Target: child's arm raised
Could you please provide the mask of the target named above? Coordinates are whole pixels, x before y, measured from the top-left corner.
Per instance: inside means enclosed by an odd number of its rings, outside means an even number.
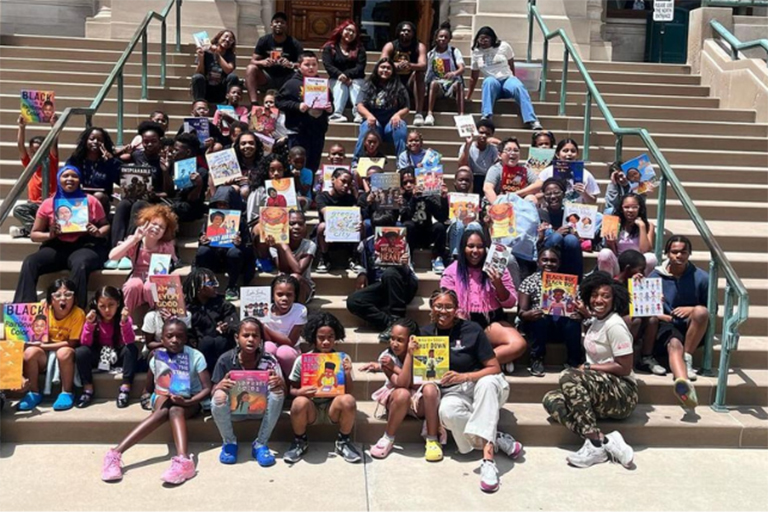
[[[17,121],[18,125],[17,138],[17,145],[20,159],[23,159],[28,156],[28,153],[25,144],[25,138],[26,120],[21,114]]]

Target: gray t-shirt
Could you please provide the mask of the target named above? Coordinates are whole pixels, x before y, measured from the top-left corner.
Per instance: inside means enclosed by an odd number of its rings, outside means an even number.
[[[292,251],[295,258],[298,260],[303,256],[307,254],[311,255],[313,257],[316,255],[317,245],[312,241],[308,239],[303,239],[296,250]],[[311,266],[310,264],[302,275],[309,283],[313,290],[315,289],[315,284],[312,279],[311,274]],[[277,260],[278,254],[277,248],[270,248],[270,255],[272,259]]]
[[[469,148],[468,163],[472,171],[473,175],[485,175],[491,167],[498,159],[498,150],[494,145],[488,144],[484,151],[480,151],[475,143],[472,143]],[[465,145],[463,144],[460,149],[459,154],[459,158],[463,157]]]
[[[503,172],[503,166],[500,161],[489,168],[484,182],[494,185],[494,191],[498,196],[501,192],[501,187]],[[526,168],[526,177],[527,183],[519,188],[524,188],[532,184],[538,180],[539,176],[532,170]]]

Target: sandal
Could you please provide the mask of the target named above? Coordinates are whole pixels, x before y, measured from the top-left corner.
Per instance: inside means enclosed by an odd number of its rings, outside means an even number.
[[[129,396],[130,390],[125,388],[121,387],[118,394],[117,399],[117,408],[126,408],[129,404]]]
[[[143,393],[140,398],[140,403],[141,407],[145,410],[150,411],[152,410],[151,401],[151,394],[149,393]]]
[[[93,399],[93,392],[85,392],[81,394],[75,407],[82,409],[88,407],[92,403]]]

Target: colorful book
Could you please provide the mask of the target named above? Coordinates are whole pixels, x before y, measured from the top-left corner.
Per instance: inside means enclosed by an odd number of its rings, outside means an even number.
[[[259,221],[261,241],[266,241],[267,237],[272,236],[277,244],[285,244],[289,243],[289,214],[287,208],[279,207],[261,207]]]
[[[376,264],[383,266],[397,266],[402,265],[401,260],[403,255],[407,254],[408,248],[405,227],[382,227],[380,226],[375,228],[374,250]]]
[[[527,177],[527,169],[522,166],[503,166],[501,182],[501,189],[502,193],[513,193],[523,189],[529,185]]]
[[[569,315],[576,312],[576,307],[575,302],[577,298],[578,277],[574,275],[546,272],[542,273],[542,285],[541,308],[545,314],[557,317],[564,315]]]
[[[324,214],[326,227],[325,236],[327,242],[360,242],[360,232],[357,228],[361,221],[360,211],[360,207],[327,207]]]
[[[217,247],[230,248],[234,247],[234,238],[239,232],[241,214],[241,210],[226,210],[214,209],[209,213],[206,231],[206,236],[210,241],[210,247]]]
[[[133,200],[146,199],[148,192],[153,191],[152,177],[154,170],[153,166],[145,165],[130,164],[121,166],[120,182],[121,184],[121,198]]]
[[[273,60],[278,60],[282,58],[283,57],[282,50],[276,49],[270,51],[270,56],[269,58]]]
[[[48,317],[47,310],[42,303],[8,303],[3,306],[3,316],[5,340],[28,343],[45,343],[49,341],[48,334]]]
[[[448,194],[450,220],[453,222],[461,222],[465,224],[478,220],[480,199],[479,194],[463,193],[453,192]]]
[[[323,164],[322,169],[322,191],[330,191],[332,188],[332,179],[334,172],[338,169],[343,169],[348,172],[350,172],[351,167],[346,165]]]
[[[398,209],[398,201],[401,196],[400,177],[399,173],[376,173],[370,176],[370,183],[372,192],[375,197],[375,201],[377,208],[384,209]]]
[[[218,186],[225,183],[232,178],[237,178],[242,176],[241,169],[233,147],[213,153],[206,154],[206,159],[208,163],[210,175],[212,176],[214,185]]]
[[[155,393],[158,395],[173,396],[173,395],[187,398],[191,397],[190,365],[190,358],[188,354],[182,351],[176,354],[169,353],[166,348],[159,348],[154,351],[154,359],[153,370],[155,386]]]
[[[499,203],[491,206],[488,212],[492,222],[491,231],[491,237],[494,239],[500,239],[516,235],[514,206],[510,203]]]
[[[310,107],[308,108],[323,110],[330,106],[331,107],[329,81],[327,78],[315,77],[304,77],[303,102]]]
[[[439,166],[442,174],[441,160],[442,162],[442,155],[434,149],[427,149],[421,163],[422,163],[423,168],[429,169],[433,169]]]
[[[662,281],[661,278],[630,278],[628,281],[628,289],[630,296],[630,317],[647,317],[656,316],[664,314]]]
[[[584,179],[584,165],[583,161],[553,160],[552,164],[553,168],[553,177],[557,179],[561,179],[567,182],[571,181],[574,183],[582,183]]]
[[[501,276],[506,268],[512,255],[509,247],[499,243],[492,243],[487,252],[487,256],[482,270],[487,273],[492,270],[494,270]]]
[[[555,149],[543,148],[537,148],[531,147],[529,151],[529,157],[526,163],[526,168],[532,171],[537,175],[538,175],[546,168],[551,165],[555,155]]]
[[[149,282],[154,285],[152,292],[155,303],[157,308],[167,311],[172,315],[185,316],[186,312],[183,290],[180,275],[155,275],[149,277]]]
[[[601,237],[606,238],[608,234],[612,234],[614,239],[617,239],[620,229],[620,218],[615,215],[603,215],[601,229]]]
[[[274,132],[276,128],[277,120],[279,116],[279,110],[276,108],[269,109],[264,107],[257,107],[252,114],[250,119],[251,129],[256,132],[270,137]]]
[[[208,51],[211,45],[211,41],[207,31],[200,31],[202,32],[193,33],[193,38],[197,47],[201,48],[205,51]]]
[[[174,178],[173,178],[175,187],[179,190],[183,190],[192,187],[191,174],[197,172],[197,157],[193,157],[183,160],[174,162]]]
[[[21,341],[13,341],[5,340],[0,342],[0,390],[10,390],[21,389],[23,386],[23,356],[25,347],[25,343]]]
[[[460,115],[454,116],[454,121],[460,137],[463,138],[471,137],[479,135],[477,128],[472,115],[466,114],[468,115]]]
[[[231,414],[237,416],[256,416],[265,414],[267,406],[269,383],[269,371],[261,371],[233,370],[229,372],[229,379],[234,381],[235,385],[229,391]]]
[[[216,106],[217,111],[219,111],[223,114],[232,118],[238,121],[239,118],[233,105],[220,104]]]
[[[342,362],[345,354],[338,352],[331,353],[306,353],[301,355],[301,387],[313,386],[317,388],[316,398],[331,397],[345,394],[345,374]]]
[[[274,145],[275,145],[275,139],[262,133],[258,132],[254,132],[257,138],[262,142],[264,153],[265,154],[271,153]]]
[[[366,177],[369,167],[379,167],[382,171],[386,164],[386,157],[376,158],[360,157],[357,162],[356,171],[358,175],[362,177]]]
[[[172,267],[171,254],[152,253],[150,260],[149,271],[149,276],[164,276],[170,274]]]
[[[439,195],[442,193],[443,181],[443,167],[438,165],[434,167],[418,167],[415,169],[416,175],[416,186],[421,188],[423,195]]]
[[[435,381],[440,381],[444,375],[449,369],[450,358],[449,337],[445,336],[430,337],[422,336],[417,336],[416,340],[418,344],[418,348],[414,351],[413,360],[413,380],[414,384],[420,384],[424,382]]]
[[[564,207],[564,213],[563,215],[564,223],[566,223],[576,230],[580,238],[590,240],[594,238],[596,232],[597,212],[598,205],[585,204],[566,201]]]
[[[20,95],[20,108],[21,114],[28,123],[49,123],[55,112],[55,95],[54,91],[25,90],[21,90]]]
[[[241,318],[253,317],[261,319],[266,318],[269,314],[272,302],[271,286],[246,286],[240,288],[240,314]]]
[[[283,179],[265,180],[265,186],[268,196],[266,206],[273,207],[282,207],[297,208],[298,201],[293,178],[281,178]]]
[[[60,225],[62,233],[69,233],[86,232],[89,220],[88,213],[87,197],[77,198],[65,198],[62,197],[54,199],[55,213],[56,222]]]
[[[211,137],[210,132],[210,122],[208,118],[204,117],[191,117],[189,118],[184,118],[183,123],[183,130],[187,133],[194,133],[197,137],[201,147],[204,147],[205,141]]]
[[[630,184],[632,191],[639,194],[645,194],[652,191],[657,185],[657,177],[647,154],[641,154],[641,155],[621,165],[622,171],[626,176]]]

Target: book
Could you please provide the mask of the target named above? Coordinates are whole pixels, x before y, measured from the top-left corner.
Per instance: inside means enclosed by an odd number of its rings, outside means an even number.
[[[584,165],[583,161],[577,161],[557,160],[558,159],[552,161],[553,171],[553,177],[557,179],[561,179],[567,182],[571,181],[574,183],[583,183],[583,177]]]
[[[276,243],[289,243],[289,216],[287,208],[277,207],[261,207],[259,224],[260,228],[260,236],[262,241],[266,241],[267,237],[272,236]]]
[[[360,232],[357,228],[361,221],[360,212],[360,207],[327,207],[325,210],[325,218],[326,230],[325,232],[326,242],[360,242]]]
[[[601,229],[601,237],[606,238],[608,234],[612,234],[615,240],[617,238],[620,230],[620,220],[618,216],[614,215],[603,215]]]
[[[527,177],[527,170],[524,166],[503,166],[502,170],[501,189],[502,193],[512,193],[521,190],[529,185]]]
[[[630,278],[628,281],[628,289],[630,296],[630,317],[647,317],[656,316],[664,314],[662,281],[661,278]]]
[[[542,62],[530,62],[520,61],[519,63],[515,61],[515,77],[520,80],[528,92],[538,92],[540,88],[542,69]]]
[[[344,165],[324,164],[322,167],[322,191],[330,191],[332,188],[332,177],[334,172],[338,169],[343,169],[350,173],[350,166]]]
[[[251,116],[250,121],[251,129],[256,132],[270,137],[274,132],[276,128],[277,120],[279,116],[279,110],[276,108],[257,107]],[[274,139],[272,143],[274,145]]]
[[[269,314],[272,303],[271,286],[245,286],[240,288],[240,313],[241,319],[249,317],[253,317],[261,319],[266,318]]]
[[[266,410],[267,406],[269,384],[269,371],[264,371],[233,370],[229,372],[229,379],[236,383],[229,391],[231,414],[237,416],[244,416],[263,415]]]
[[[149,282],[154,284],[152,291],[156,307],[159,309],[167,311],[173,315],[182,316],[186,315],[184,296],[180,275],[153,275],[149,277]]]
[[[472,115],[466,114],[468,115],[458,115],[454,116],[454,120],[460,137],[465,138],[479,135],[477,128]]]
[[[89,219],[88,212],[87,197],[77,198],[65,198],[62,197],[54,199],[55,214],[56,222],[60,225],[62,233],[69,233],[86,232]]]
[[[575,301],[577,297],[578,277],[574,275],[547,272],[543,272],[542,277],[541,308],[544,313],[553,316],[558,317],[562,315],[570,315],[576,311]]]
[[[483,271],[487,273],[492,270],[494,270],[500,275],[502,275],[508,264],[511,257],[511,249],[503,244],[493,242],[487,252],[485,263],[484,261]]]
[[[297,196],[293,178],[281,178],[283,179],[266,180],[265,185],[268,195],[266,206],[284,207],[297,208]]]
[[[230,179],[243,176],[241,170],[234,148],[230,148],[213,153],[206,154],[206,158],[209,168],[209,172],[213,179],[214,186],[218,186],[225,183]]]
[[[306,353],[301,355],[301,387],[312,386],[318,388],[315,398],[332,397],[345,394],[345,374],[342,362],[345,354],[338,352],[330,353]]]
[[[45,343],[49,341],[48,332],[48,315],[47,310],[42,303],[8,303],[3,306],[3,316],[5,340],[28,343]]]
[[[265,154],[271,153],[274,145],[275,145],[275,139],[262,133],[258,132],[254,132],[257,138],[262,142],[264,153]]]
[[[206,231],[206,236],[210,241],[210,246],[215,248],[217,247],[230,248],[234,247],[234,238],[239,233],[241,213],[241,210],[232,210],[214,209],[209,213]]]
[[[427,149],[421,163],[423,168],[429,169],[433,169],[439,166],[442,172],[441,162],[442,156],[440,153],[433,149]]]
[[[413,380],[414,384],[433,381],[440,381],[444,375],[449,369],[450,356],[449,341],[449,337],[445,336],[428,337],[424,336],[417,336],[416,339],[418,346],[413,355]]]
[[[374,248],[376,264],[383,266],[398,266],[402,264],[401,260],[404,254],[407,254],[408,248],[405,227],[385,227],[377,226],[375,230]]]
[[[657,184],[657,177],[647,154],[643,154],[626,162],[621,166],[622,170],[630,184],[631,191],[640,194],[646,194],[656,188]]]
[[[128,199],[132,200],[145,199],[148,193],[153,190],[152,177],[154,170],[153,166],[145,165],[130,164],[121,166],[120,177],[121,190],[120,199]]]
[[[421,188],[423,195],[439,195],[442,193],[443,181],[443,166],[436,166],[434,167],[417,167],[415,170],[416,186]]]
[[[183,160],[174,162],[174,178],[173,178],[175,187],[179,190],[183,190],[192,187],[191,174],[197,172],[197,157],[193,157]]]
[[[184,118],[183,123],[183,129],[185,133],[194,133],[197,137],[201,147],[203,148],[206,140],[211,137],[210,132],[210,122],[208,118],[204,117],[191,117],[189,118]]]
[[[20,111],[25,120],[30,123],[49,123],[55,112],[55,95],[54,91],[25,90],[20,90]]]
[[[564,207],[563,222],[568,224],[576,230],[580,238],[590,240],[595,237],[597,217],[597,205],[584,204],[566,201]]]
[[[497,239],[515,236],[516,232],[515,221],[514,208],[511,203],[499,203],[491,206],[488,211],[492,223],[491,230],[491,238]]]
[[[224,115],[228,116],[236,120],[239,120],[239,116],[236,113],[234,106],[230,105],[222,104],[218,104],[216,107],[217,111],[220,111]]]
[[[450,220],[453,222],[463,222],[465,225],[478,219],[480,199],[479,194],[452,192],[448,194]]]
[[[278,60],[282,58],[283,57],[282,52],[282,50],[276,49],[270,51],[270,56],[269,58],[273,60]]]
[[[311,109],[325,110],[329,105],[331,107],[329,81],[327,78],[315,77],[308,77],[304,76],[303,101]]]
[[[197,47],[201,48],[205,51],[209,50],[211,46],[211,41],[207,31],[200,31],[202,32],[193,33],[192,35],[194,40]]]
[[[360,157],[357,162],[356,171],[358,175],[362,177],[366,177],[369,167],[379,167],[382,171],[386,163],[386,157],[376,158]]]
[[[25,343],[21,341],[13,341],[5,340],[0,342],[0,390],[14,390],[23,388],[23,356],[25,347]]]
[[[172,263],[171,259],[173,255],[167,254],[152,253],[150,260],[149,271],[149,276],[160,276],[169,275],[171,271]]]
[[[190,369],[190,358],[188,354],[182,351],[176,354],[169,353],[166,348],[159,348],[154,351],[154,359],[153,370],[155,386],[155,393],[158,395],[170,396],[174,395],[189,398],[191,394]]]
[[[375,201],[377,208],[386,210],[398,208],[398,201],[401,196],[400,177],[399,173],[376,173],[370,176],[370,180],[371,190],[375,197]]]
[[[529,157],[526,163],[526,168],[532,171],[537,175],[538,175],[546,168],[551,165],[555,155],[555,149],[543,148],[537,148],[531,147],[529,151]]]

